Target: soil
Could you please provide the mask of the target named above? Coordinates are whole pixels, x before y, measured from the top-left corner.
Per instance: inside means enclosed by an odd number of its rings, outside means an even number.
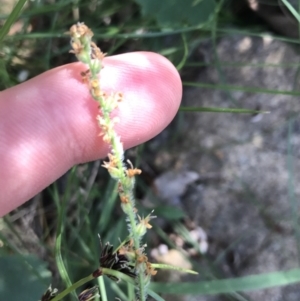
[[[160,190],[163,175],[155,181],[158,195],[163,196],[166,203],[184,208],[192,222],[207,234],[207,251],[195,260],[205,268],[208,259],[216,266],[223,278],[229,278],[297,268],[299,264],[299,228],[298,224],[300,188],[298,184],[300,179],[300,122],[298,117],[300,110],[299,96],[284,95],[284,93],[256,93],[256,89],[291,91],[299,91],[298,69],[300,57],[296,48],[268,37],[262,38],[242,36],[223,37],[217,44],[217,58],[210,44],[202,45],[199,49],[206,61],[214,66],[199,70],[196,82],[216,85],[244,87],[253,87],[253,93],[235,89],[227,91],[214,89],[184,87],[183,106],[205,107],[246,108],[271,112],[267,114],[250,115],[246,114],[205,113],[183,113],[182,138],[169,150],[168,161],[173,163],[173,179],[186,179],[186,173],[192,173],[191,181],[184,181],[185,188],[177,194],[167,193],[174,190],[174,180],[165,181]],[[240,294],[248,300],[289,301],[300,300],[299,285],[290,285]],[[216,301],[236,299],[226,296],[185,297],[179,300]],[[155,158],[155,162],[167,161],[163,151]],[[242,63],[248,65],[235,67],[227,66],[234,63]],[[264,66],[250,66],[251,64]]]

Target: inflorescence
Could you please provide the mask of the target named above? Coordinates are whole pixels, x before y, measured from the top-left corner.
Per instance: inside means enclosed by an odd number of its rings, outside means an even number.
[[[122,93],[118,92],[114,92],[108,93],[102,90],[99,81],[99,75],[102,68],[103,60],[105,56],[92,40],[93,33],[84,23],[79,23],[70,27],[71,43],[72,48],[71,52],[75,54],[78,59],[87,66],[85,70],[81,72],[83,82],[87,84],[91,95],[98,104],[99,110],[97,117],[97,121],[101,131],[102,138],[110,147],[110,151],[108,155],[108,161],[105,161],[102,166],[107,169],[112,178],[118,180],[118,191],[121,203],[121,207],[126,215],[128,226],[130,240],[114,254],[113,249],[109,244],[105,244],[100,260],[100,268],[104,266],[109,266],[109,268],[118,270],[136,278],[138,293],[138,299],[142,301],[146,300],[147,292],[147,287],[150,281],[151,276],[157,274],[144,252],[145,245],[141,245],[141,240],[147,230],[151,228],[150,221],[154,216],[149,215],[142,219],[138,214],[135,205],[135,199],[133,194],[133,190],[135,182],[135,176],[140,174],[141,170],[133,167],[131,162],[124,163],[124,152],[123,145],[120,138],[114,128],[115,124],[119,122],[119,118],[112,118],[111,113],[117,108],[124,97]]]

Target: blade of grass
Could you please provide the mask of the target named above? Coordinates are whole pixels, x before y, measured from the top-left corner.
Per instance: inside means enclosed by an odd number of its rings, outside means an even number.
[[[221,9],[225,1],[221,0],[218,6],[218,10],[214,15],[214,19],[212,23],[211,37],[213,50],[213,55],[214,63],[215,63],[218,74],[219,79],[222,85],[228,85],[227,80],[225,74],[223,70],[223,67],[220,62],[219,56],[217,50],[217,36],[218,18],[219,14],[218,13]],[[230,91],[226,91],[226,93],[230,101],[233,105],[237,105],[237,100],[235,99]]]
[[[131,298],[127,296],[126,295],[122,290],[118,284],[112,281],[111,280],[110,285],[111,289],[119,296],[117,297],[121,299],[119,300],[134,300],[134,298]],[[133,287],[132,285],[128,285],[128,286]],[[118,300],[117,298],[116,300]]]
[[[300,24],[300,16],[299,14],[295,9],[289,2],[290,1],[284,0],[282,0],[282,1],[287,8]]]
[[[300,64],[294,63],[282,63],[278,64],[266,63],[252,63],[234,62],[220,61],[219,63],[224,67],[240,68],[243,67],[263,68],[299,68]],[[185,64],[185,66],[190,67],[216,67],[216,63],[212,62],[190,62]]]
[[[158,263],[159,264],[153,263],[151,263],[151,266],[156,269],[173,270],[181,272],[186,273],[197,275],[199,273],[197,272],[192,270],[179,267],[171,265],[166,264],[162,264]]]
[[[74,175],[75,171],[76,168],[73,168],[70,175],[68,179],[67,187],[65,192],[61,203],[60,202],[60,198],[58,193],[58,189],[54,189],[54,200],[57,208],[58,214],[57,227],[55,247],[55,257],[58,270],[63,281],[67,287],[71,286],[72,284],[63,260],[61,252],[62,239],[64,228],[65,226],[64,221],[66,218],[66,206],[68,198],[68,195],[69,185],[72,181],[72,176]],[[72,295],[77,298],[77,297],[74,291],[73,290]]]
[[[94,38],[105,39],[118,38],[127,39],[134,38],[132,39],[143,38],[154,38],[175,35],[188,32],[199,31],[203,34],[203,32],[211,31],[210,27],[205,28],[195,27],[190,27],[178,30],[165,30],[162,32],[153,32],[153,31],[140,34],[138,33],[118,33],[120,32],[119,28],[115,27],[105,27],[105,33],[94,31]],[[227,35],[243,35],[254,36],[263,38],[264,37],[271,37],[275,40],[281,41],[294,44],[300,44],[299,39],[285,38],[285,37],[266,34],[257,33],[249,31],[229,29],[217,28],[218,38]],[[54,32],[50,33],[34,32],[36,33],[21,34],[17,34],[9,38],[17,40],[24,39],[38,39],[60,37],[65,37],[66,34],[63,32]],[[207,36],[202,39],[207,41]],[[145,32],[147,29],[145,27]],[[131,31],[134,32],[134,30]]]
[[[149,288],[148,292],[151,297],[157,301],[166,301],[161,297],[157,294],[157,293],[150,289]]]
[[[247,30],[243,30],[227,28],[222,28],[222,27],[217,29],[218,32],[221,33],[232,35],[252,36],[264,38],[264,37],[268,37],[268,38],[272,37],[272,39],[276,40],[293,44],[300,44],[300,40],[298,39],[288,38],[280,36],[272,35],[269,33],[267,33],[255,32]]]
[[[0,76],[2,83],[2,84],[4,88],[8,88],[8,87],[12,86],[12,81],[8,72],[7,67],[4,60],[0,59]]]
[[[31,6],[30,9],[28,9],[22,13],[22,17],[29,17],[33,16],[36,17],[42,14],[45,14],[53,12],[60,12],[64,9],[66,9],[69,5],[69,4],[73,2],[73,0],[64,0],[66,1],[61,1],[57,3],[39,5]],[[3,19],[7,18],[7,16],[5,15],[0,15],[0,20]],[[27,0],[26,0],[22,2],[25,2],[25,4]],[[21,2],[21,0],[18,1]]]
[[[231,293],[237,291],[242,292],[246,291],[257,290],[280,286],[288,285],[300,282],[300,269],[292,269],[292,270],[269,273],[263,273],[265,274],[247,276],[243,277],[226,279],[220,280],[206,281],[195,283],[151,283],[151,289],[159,293],[198,295],[210,295]]]
[[[186,86],[196,87],[203,88],[214,89],[226,91],[231,91],[231,90],[247,92],[252,93],[257,93],[274,94],[278,94],[294,96],[300,96],[300,92],[296,91],[279,90],[267,89],[256,87],[246,87],[227,85],[223,85],[213,84],[203,83],[187,82],[183,82],[183,85]]]
[[[127,39],[131,38],[135,39],[140,38],[152,38],[163,37],[171,35],[175,35],[188,32],[197,31],[202,28],[197,27],[193,27],[177,30],[165,30],[162,32],[153,32],[153,31],[140,34],[141,33],[119,33],[120,29],[114,26],[109,26],[111,27],[106,27],[101,30],[105,30],[106,33],[99,32],[99,29],[94,31],[94,37],[101,39],[118,38]],[[50,33],[34,32],[36,33],[21,34],[17,34],[10,38],[19,40],[20,39],[30,39],[45,38],[62,37],[66,37],[66,34],[63,32],[54,32]],[[134,32],[134,28],[130,31]]]
[[[134,288],[134,287],[128,284],[127,285],[127,290],[128,300],[134,300],[135,293]]]
[[[73,226],[70,222],[66,222],[66,225],[71,233],[68,235],[71,236],[72,234],[72,237],[77,243],[83,252],[86,260],[88,260],[92,262],[94,261],[95,253],[91,252],[91,248],[87,245],[86,240],[87,239],[84,239],[81,233],[79,233],[77,228]],[[72,249],[73,245],[72,243],[72,245],[68,243],[68,247]],[[92,251],[94,251],[93,249]]]
[[[182,39],[184,48],[184,51],[183,56],[180,62],[176,67],[179,72],[185,64],[188,57],[189,52],[188,45],[185,34],[181,34]]]
[[[12,12],[11,12],[2,28],[0,30],[0,45],[7,34],[8,33],[10,28],[14,22],[15,22],[19,15],[23,7],[27,1],[28,0],[19,0]]]
[[[100,277],[98,277],[98,283],[100,290],[101,300],[104,301],[108,301],[107,298],[106,289],[104,281],[104,277],[102,276]]]
[[[266,111],[260,111],[248,109],[230,108],[224,108],[206,107],[180,107],[180,111],[189,112],[211,112],[226,113],[230,113],[249,114],[257,114],[262,113],[266,114],[270,112]]]
[[[298,263],[299,266],[300,254],[300,230],[298,220],[298,203],[295,196],[295,192],[294,181],[295,177],[294,175],[295,173],[294,168],[295,164],[293,158],[294,160],[294,157],[292,153],[292,141],[291,143],[293,128],[293,124],[294,124],[293,120],[289,120],[288,127],[288,133],[287,154],[288,176],[288,196],[290,204],[291,210],[292,220],[292,224],[294,229],[294,233],[296,241],[298,256],[297,255]]]
[[[102,201],[103,202],[102,213],[105,213],[103,214],[102,214],[96,227],[96,231],[100,231],[102,233],[108,228],[110,224],[109,222],[111,218],[111,215],[117,201],[118,197],[118,193],[117,189],[118,183],[110,178]]]
[[[298,0],[298,14],[300,14],[300,0]],[[298,22],[298,33],[300,33],[300,22]]]

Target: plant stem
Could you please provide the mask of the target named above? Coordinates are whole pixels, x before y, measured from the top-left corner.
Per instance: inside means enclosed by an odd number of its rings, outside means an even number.
[[[90,281],[96,278],[92,275],[95,273],[93,273],[89,275],[88,276],[81,279],[67,288],[62,292],[50,300],[53,301],[58,301],[60,300],[81,286]],[[134,285],[135,284],[133,279],[125,274],[111,269],[105,268],[100,268],[101,273],[100,277],[100,281],[103,281],[104,291],[105,289],[103,278],[103,275],[110,275],[125,281],[126,282]],[[104,301],[107,300],[106,293],[105,296],[101,294],[102,299],[100,299]],[[101,285],[100,283],[100,287],[101,289]]]
[[[81,279],[75,283],[73,284],[62,292],[55,297],[56,298],[51,299],[51,301],[58,301],[65,297],[67,295],[75,290],[89,281],[90,281],[95,278],[94,277],[92,274],[86,277]]]
[[[106,290],[104,281],[104,277],[101,277],[101,275],[98,279],[99,288],[100,288],[101,301],[108,301],[107,298]]]

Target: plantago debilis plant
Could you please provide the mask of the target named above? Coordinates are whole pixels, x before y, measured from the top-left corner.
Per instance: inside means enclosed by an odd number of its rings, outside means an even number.
[[[42,298],[42,301],[57,301],[62,299],[68,294],[92,279],[105,275],[114,280],[121,279],[136,286],[137,298],[138,301],[145,301],[148,294],[155,295],[148,287],[152,276],[157,272],[149,261],[145,253],[146,244],[142,244],[142,238],[151,227],[150,222],[156,216],[152,216],[152,211],[148,216],[141,218],[138,214],[135,205],[135,200],[133,191],[135,182],[135,176],[141,174],[141,170],[133,167],[131,161],[124,162],[124,152],[123,145],[120,138],[113,127],[120,121],[116,117],[112,119],[111,114],[117,107],[123,98],[122,92],[107,93],[101,89],[99,75],[102,68],[103,59],[105,56],[92,40],[93,33],[84,23],[78,23],[70,28],[71,42],[72,49],[70,52],[75,54],[79,61],[86,65],[86,69],[81,72],[83,82],[86,83],[92,97],[98,104],[99,111],[95,121],[99,126],[100,137],[109,145],[110,149],[108,156],[108,161],[105,161],[102,166],[107,169],[111,177],[118,182],[118,192],[120,199],[121,207],[126,216],[129,234],[127,237],[116,250],[107,242],[102,249],[99,260],[100,266],[91,274],[75,283],[59,294],[50,287]],[[96,288],[84,291],[78,296],[79,300],[88,301],[93,300],[94,296],[97,292]],[[168,266],[156,264],[155,268],[172,268]],[[193,273],[192,271],[184,270],[187,272]]]
[[[118,191],[121,202],[121,207],[127,218],[129,234],[129,242],[122,249],[126,256],[129,256],[134,263],[134,269],[136,274],[138,293],[138,299],[142,301],[146,300],[147,292],[147,287],[150,283],[150,279],[156,272],[151,266],[144,252],[144,247],[141,242],[142,237],[146,232],[147,228],[151,228],[149,221],[154,217],[149,215],[145,218],[140,218],[137,213],[133,191],[135,180],[135,176],[140,174],[141,170],[136,168],[128,161],[128,167],[124,160],[124,151],[122,143],[113,126],[118,122],[118,118],[111,118],[111,114],[122,100],[123,95],[119,92],[107,94],[106,92],[102,91],[99,80],[99,76],[102,66],[104,55],[91,39],[93,34],[91,30],[84,24],[80,23],[72,26],[70,30],[72,51],[81,62],[87,65],[87,70],[82,73],[83,79],[87,84],[94,100],[98,102],[99,106],[99,113],[97,117],[97,121],[104,141],[110,145],[110,152],[108,155],[108,161],[103,163],[103,167],[107,169],[111,177],[118,181]]]
[[[118,271],[136,280],[135,285],[137,289],[137,299],[140,301],[145,301],[147,296],[147,288],[150,282],[151,276],[156,274],[144,252],[145,245],[142,245],[141,241],[147,229],[151,228],[150,221],[154,216],[149,215],[142,219],[137,213],[133,191],[135,180],[135,176],[140,174],[141,170],[133,167],[131,162],[124,163],[124,151],[122,142],[114,129],[114,125],[118,122],[118,118],[111,118],[111,113],[117,108],[123,97],[122,93],[117,92],[108,94],[101,89],[99,78],[99,74],[102,68],[103,59],[105,55],[101,51],[91,39],[93,35],[92,31],[83,23],[79,23],[70,27],[71,43],[72,48],[71,52],[75,54],[79,61],[85,64],[87,68],[81,72],[82,79],[88,86],[92,97],[99,105],[99,112],[97,118],[97,122],[101,130],[102,139],[110,145],[110,151],[108,155],[108,161],[103,163],[103,167],[107,169],[112,178],[118,181],[118,191],[121,203],[121,207],[126,216],[126,220],[128,224],[129,235],[125,242],[114,252],[112,245],[106,244],[102,251],[100,258],[100,267],[84,280],[90,280],[106,273],[111,279],[119,279],[112,271]],[[71,287],[55,297],[48,292],[49,298],[47,299],[56,301],[61,299],[70,291]],[[72,290],[76,287],[73,287],[76,283],[72,285]],[[47,300],[45,296],[43,300]]]

